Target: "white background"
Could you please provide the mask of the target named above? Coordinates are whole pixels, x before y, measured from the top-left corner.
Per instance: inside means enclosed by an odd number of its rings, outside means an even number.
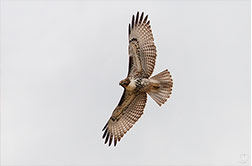
[[[1,165],[28,165],[110,165],[114,164],[129,165],[244,165],[250,164],[250,24],[250,4],[249,0],[235,1],[146,1],[109,1],[105,2],[97,1],[59,1],[2,1],[1,8]],[[125,78],[128,68],[127,42],[128,25],[132,16],[138,11],[144,11],[150,18],[158,53],[154,75],[168,68],[174,79],[173,95],[161,108],[149,96],[144,114],[131,130],[126,134],[116,147],[107,147],[102,139],[102,129],[107,121],[120,98],[123,90],[118,84],[121,79]]]

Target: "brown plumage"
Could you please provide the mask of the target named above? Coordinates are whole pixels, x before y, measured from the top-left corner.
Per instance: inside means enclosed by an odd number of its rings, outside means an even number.
[[[144,18],[144,13],[142,12],[139,18],[139,12],[137,12],[136,17],[133,15],[131,23],[128,30],[129,34],[129,47],[128,51],[129,55],[129,66],[127,78],[126,78],[118,83],[125,89],[119,103],[112,113],[112,115],[106,124],[103,129],[104,132],[102,137],[109,146],[114,142],[115,147],[117,143],[135,123],[139,119],[143,113],[146,104],[147,98],[148,93],[156,103],[160,106],[165,103],[171,94],[173,83],[170,73],[167,69],[160,73],[152,77],[150,77],[152,74],[155,66],[156,56],[156,47],[154,44],[154,40],[149,20],[147,14]]]

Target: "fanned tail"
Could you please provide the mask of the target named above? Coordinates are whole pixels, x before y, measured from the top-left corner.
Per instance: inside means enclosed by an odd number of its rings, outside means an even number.
[[[156,103],[160,106],[166,102],[169,97],[170,97],[173,85],[173,81],[171,77],[170,73],[167,69],[150,78],[151,84],[152,84],[152,88],[147,92]]]

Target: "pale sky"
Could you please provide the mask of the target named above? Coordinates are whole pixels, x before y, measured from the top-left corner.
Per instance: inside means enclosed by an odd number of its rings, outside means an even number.
[[[148,1],[72,1],[68,0],[38,1],[9,1],[3,0],[1,6],[1,164],[6,165],[107,165],[119,164],[126,165],[234,165],[249,164],[250,148],[250,11],[250,4],[249,0],[217,1]],[[128,69],[128,39],[128,25],[136,11],[148,13],[150,19],[158,55],[156,61],[155,74],[167,69],[171,72],[174,82],[172,97],[160,108],[149,96],[143,115],[130,131],[123,137],[116,147],[104,145],[102,129],[119,101],[123,90],[118,84],[120,80],[126,77]]]

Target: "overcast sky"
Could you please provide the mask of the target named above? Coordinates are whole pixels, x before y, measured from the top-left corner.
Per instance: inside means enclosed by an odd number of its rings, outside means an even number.
[[[235,1],[155,1],[109,1],[105,2],[97,1],[54,1],[2,1],[1,12],[1,161],[3,165],[11,164],[16,165],[67,165],[109,165],[113,164],[128,165],[136,164],[143,165],[207,165],[239,165],[251,163],[247,160],[250,153],[250,4],[249,0]],[[120,80],[126,77],[128,68],[127,41],[128,25],[132,16],[138,11],[143,11],[148,14],[150,19],[158,55],[154,75],[166,69],[171,72],[174,82],[172,97],[160,108],[149,96],[144,114],[134,126],[115,147],[107,147],[102,139],[102,129],[119,101],[123,90],[118,84]]]

